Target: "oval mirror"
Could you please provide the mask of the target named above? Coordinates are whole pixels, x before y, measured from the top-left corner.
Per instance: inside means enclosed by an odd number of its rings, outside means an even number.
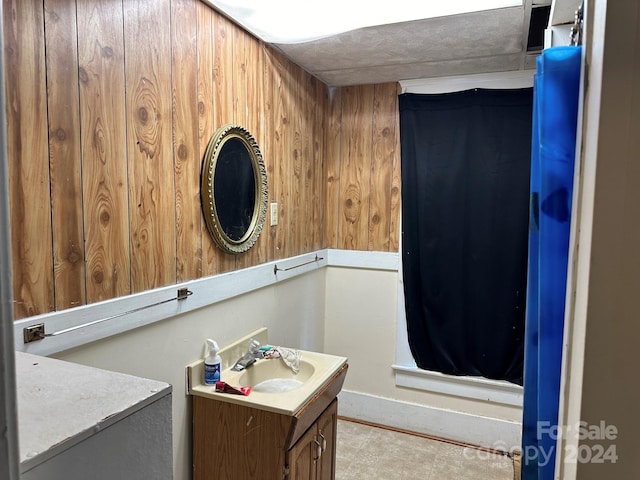
[[[204,156],[201,174],[201,197],[203,212],[208,230],[219,247],[226,252],[235,254],[245,252],[254,245],[262,230],[265,221],[268,197],[266,172],[261,152],[253,136],[244,127],[228,124],[218,129],[210,139]]]

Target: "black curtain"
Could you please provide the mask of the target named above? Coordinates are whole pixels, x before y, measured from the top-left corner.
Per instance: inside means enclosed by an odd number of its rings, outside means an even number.
[[[409,345],[419,368],[455,375],[466,375],[508,380],[521,385],[523,374],[523,342],[525,311],[532,116],[532,89],[500,90],[475,90],[435,95],[404,94],[400,96],[402,191],[402,252],[405,300]]]

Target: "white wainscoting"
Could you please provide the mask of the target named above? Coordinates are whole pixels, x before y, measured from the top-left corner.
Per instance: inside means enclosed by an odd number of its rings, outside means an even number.
[[[245,269],[152,290],[124,297],[54,313],[27,318],[16,322],[14,328],[15,350],[47,356],[183,314],[227,299],[326,267],[350,268],[393,271],[399,270],[397,335],[395,371],[397,386],[518,406],[522,404],[522,388],[508,383],[468,377],[455,377],[417,369],[409,351],[405,332],[401,268],[399,253],[351,251],[326,249],[299,256],[276,261]],[[132,311],[130,313],[66,333],[27,344],[23,343],[23,328],[40,323],[45,323],[45,332],[50,333]],[[186,288],[193,292],[186,300],[168,302],[149,308],[141,308],[151,304],[175,297],[178,288]],[[379,423],[386,421],[388,411],[380,416],[370,419]],[[290,270],[273,272],[276,265],[280,270],[295,267]],[[450,432],[443,432],[448,439]]]
[[[223,274],[64,311],[29,318],[16,322],[14,329],[16,350],[43,355],[54,354],[174,317],[190,311],[218,303],[230,298],[327,267],[373,270],[399,271],[399,253],[371,252],[359,252],[325,249],[303,255]],[[481,446],[507,450],[520,444],[520,423],[498,418],[491,418],[479,415],[346,390],[340,394],[340,415],[419,432]],[[499,403],[510,407],[518,404],[518,387],[510,385],[498,385],[464,377],[437,378],[439,374],[417,370],[409,355],[405,363],[397,361],[406,356],[407,350],[399,355],[396,350],[396,365],[389,365],[396,373],[396,386]],[[185,300],[168,302],[59,335],[27,344],[23,343],[22,331],[24,327],[43,322],[47,332],[54,332],[133,310],[176,296],[177,289],[185,287],[194,293]],[[401,338],[404,327],[399,318],[397,336]],[[281,269],[296,267],[290,270],[273,273],[276,266]],[[403,315],[403,308],[398,308],[398,316]]]
[[[173,317],[235,297],[328,266],[385,270],[398,270],[398,253],[349,251],[325,249],[298,256],[279,260],[244,269],[151,290],[71,309],[30,317],[14,323],[14,341],[16,350],[46,356]],[[23,328],[37,324],[45,324],[45,333],[50,334],[89,323],[86,327],[25,344],[23,340]],[[186,300],[172,301],[147,308],[144,307],[176,297],[179,288],[186,288],[192,293]],[[107,320],[91,324],[102,319]],[[279,270],[274,272],[276,265]]]
[[[327,265],[328,250],[323,250],[267,263],[257,266],[147,291],[128,296],[62,311],[30,317],[14,323],[14,341],[16,350],[45,356],[63,351],[183,314],[190,311],[218,303],[233,297],[314,271]],[[28,326],[43,323],[48,334],[90,323],[102,319],[107,320],[55,336],[47,337],[41,340],[25,344],[23,340],[23,329]],[[144,307],[176,297],[178,288],[186,288],[193,293],[184,300],[169,302],[147,308]],[[294,268],[290,270],[273,272],[276,266],[280,269]]]

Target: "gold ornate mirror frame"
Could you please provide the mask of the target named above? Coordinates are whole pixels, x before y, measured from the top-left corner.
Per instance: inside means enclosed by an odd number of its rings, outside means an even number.
[[[204,155],[201,173],[201,202],[206,225],[216,244],[225,252],[235,254],[246,252],[255,244],[262,230],[266,217],[268,195],[266,171],[262,155],[256,141],[247,129],[237,125],[228,124],[221,127],[212,135]]]

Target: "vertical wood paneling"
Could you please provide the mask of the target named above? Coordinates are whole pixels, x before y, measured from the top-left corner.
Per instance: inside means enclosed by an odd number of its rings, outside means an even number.
[[[214,15],[214,122],[214,131],[222,125],[234,122],[234,114],[235,108],[233,84],[234,80],[234,31],[236,27],[221,15]],[[235,269],[236,256],[223,252],[214,245],[210,235],[207,235],[214,251],[216,260],[215,265],[215,273],[221,273]]]
[[[269,203],[276,201],[278,197],[276,190],[275,173],[276,157],[274,149],[274,101],[275,97],[274,92],[274,68],[270,54],[270,50],[265,44],[260,43],[260,64],[262,68],[262,90],[261,88],[263,110],[261,132],[260,147],[262,151],[266,169],[269,193]],[[266,243],[265,252],[266,259],[272,259],[276,258],[276,236],[277,226],[270,226],[270,207],[267,208],[267,217],[263,231],[261,235],[263,243]]]
[[[233,68],[234,70],[233,54],[234,50],[233,39],[233,32],[235,27],[223,16],[214,14],[213,31],[214,37],[214,130],[223,125],[229,123],[233,123],[234,117]]]
[[[128,47],[125,59],[125,70],[127,89],[127,144],[128,148],[131,240],[132,280],[134,291],[141,291],[176,282],[175,258],[176,254],[174,161],[172,153],[171,90],[170,3],[166,2],[132,1],[123,2],[125,43]]]
[[[77,3],[79,68],[78,73],[80,93],[82,170],[84,204],[85,254],[87,281],[87,302],[91,303],[129,294],[131,290],[130,277],[129,228],[127,178],[127,168],[124,72],[124,44],[122,32],[123,17],[122,6],[116,3],[96,2],[81,2]]]
[[[326,156],[325,219],[324,223],[325,233],[325,245],[330,248],[338,248],[338,229],[340,214],[340,178],[342,155],[342,89],[332,88],[329,91],[326,137]]]
[[[394,109],[396,102],[396,89],[395,84],[375,84],[374,91],[371,178],[369,219],[368,250],[379,251],[389,251],[390,216],[391,210],[391,187],[393,163],[395,152],[395,119]]]
[[[246,125],[249,130],[258,141],[261,148],[264,142],[261,128],[262,124],[263,108],[262,81],[262,68],[260,54],[260,45],[258,40],[248,35],[245,42],[244,59],[244,66],[246,73],[245,83],[246,87],[245,93]]]
[[[344,89],[343,132],[342,140],[341,193],[342,210],[339,221],[340,248],[359,250],[366,250],[368,246],[369,191],[370,187],[372,148],[372,126],[374,87],[369,85],[354,87],[348,87]]]
[[[401,203],[400,191],[401,187],[400,154],[400,128],[399,119],[398,96],[401,92],[399,84],[395,84],[396,88],[396,92],[394,96],[395,100],[395,104],[392,110],[395,119],[393,123],[395,128],[394,140],[395,144],[393,160],[391,192],[390,231],[389,251],[394,252],[398,252],[400,247],[400,225]]]
[[[175,199],[176,219],[177,281],[181,282],[200,277],[202,273],[202,236],[199,174],[201,165],[199,159],[199,120],[198,107],[197,68],[182,68],[183,65],[198,65],[197,46],[198,8],[192,0],[171,0],[172,89],[173,111],[173,154],[175,162],[175,174],[176,190]]]
[[[45,0],[45,31],[49,125],[49,149],[51,196],[55,298],[55,309],[60,310],[85,304],[86,300],[83,224],[82,183],[81,170],[78,65],[77,38],[77,21],[75,4],[65,0]]]
[[[197,61],[198,107],[198,160],[201,168],[207,145],[216,128],[214,116],[214,15],[212,10],[201,2],[197,2]],[[216,248],[213,241],[208,232],[205,222],[201,220],[202,276],[206,276],[214,274],[216,270]],[[198,211],[202,217],[201,201],[198,197]]]
[[[269,115],[270,101],[265,98],[265,88],[267,84],[264,72],[264,58],[262,46],[262,42],[250,36],[247,50],[246,48],[248,71],[248,83],[251,87],[252,95],[248,97],[249,128],[257,140],[267,169],[267,156],[269,155],[270,139],[266,133],[265,118]],[[265,263],[270,257],[269,253],[270,247],[269,224],[269,209],[267,206],[267,213],[263,230],[254,247],[256,252],[252,265]]]
[[[325,238],[327,247],[363,250],[386,251],[397,252],[399,247],[400,186],[399,137],[399,124],[397,96],[397,83],[380,84],[330,89],[330,98],[327,110],[326,161],[326,201]]]
[[[5,67],[7,91],[7,154],[10,159],[9,168],[10,207],[12,215],[11,236],[13,279],[13,289],[18,299],[14,306],[15,318],[21,318],[51,311],[54,306],[52,244],[50,199],[46,85],[45,77],[44,19],[42,3],[4,0]]]
[[[17,318],[120,296],[160,286],[245,267],[326,247],[397,251],[400,191],[397,100],[394,84],[330,89],[274,50],[260,42],[198,0],[148,0],[104,1],[43,0],[43,4],[3,0],[7,67],[8,131],[14,286]],[[202,221],[199,188],[201,161],[208,141],[216,129],[226,123],[238,123],[249,129],[259,142],[267,168],[270,201],[278,202],[279,225],[266,227],[253,249],[240,256],[229,255],[216,248]]]
[[[302,146],[301,155],[302,161],[301,178],[303,190],[302,194],[301,213],[299,217],[301,225],[300,232],[300,236],[301,240],[299,254],[313,250],[313,243],[314,233],[317,227],[313,221],[313,196],[314,192],[313,185],[313,130],[312,121],[315,117],[313,113],[315,98],[315,91],[312,77],[305,71],[300,69],[301,73],[297,83],[300,91],[300,107],[302,123],[301,134],[301,142]]]
[[[231,27],[232,33],[232,81],[233,103],[233,122],[246,127],[248,118],[247,107],[247,69],[245,51],[245,44],[247,40],[247,33],[238,26],[233,23]]]
[[[314,180],[313,203],[312,209],[314,230],[312,249],[316,250],[322,248],[324,244],[325,208],[326,195],[325,190],[326,167],[325,160],[325,131],[323,127],[327,121],[327,90],[324,84],[318,80],[314,79],[315,89],[314,107],[313,132],[312,138],[313,142],[313,158],[314,170],[312,174]]]
[[[277,159],[277,165],[274,169],[275,177],[272,183],[275,191],[273,198],[277,199],[279,221],[276,232],[275,245],[276,259],[290,256],[289,235],[291,228],[291,217],[294,211],[289,203],[291,184],[291,149],[292,142],[291,115],[292,109],[291,80],[288,67],[288,63],[284,57],[272,51],[271,58],[275,68],[274,89],[274,154]]]
[[[287,226],[290,230],[289,243],[290,248],[288,256],[297,255],[301,253],[303,239],[306,222],[302,222],[303,206],[304,199],[303,145],[302,136],[304,108],[302,101],[302,87],[300,83],[304,78],[302,70],[295,65],[289,64],[289,70],[292,80],[292,90],[293,104],[298,107],[293,110],[292,121],[292,150],[289,154],[291,155],[291,167],[290,171],[291,179],[291,187],[289,201],[291,216]]]
[[[236,75],[234,79],[234,90],[236,94],[238,111],[236,115],[236,122],[248,129],[261,147],[260,119],[262,114],[262,104],[260,100],[260,94],[259,81],[261,72],[259,62],[258,40],[239,29],[242,40],[237,43],[238,49],[234,57],[234,62],[238,62],[234,68]],[[239,269],[265,262],[264,253],[267,247],[264,243],[265,237],[260,236],[253,247],[243,255],[237,256],[235,268]]]

